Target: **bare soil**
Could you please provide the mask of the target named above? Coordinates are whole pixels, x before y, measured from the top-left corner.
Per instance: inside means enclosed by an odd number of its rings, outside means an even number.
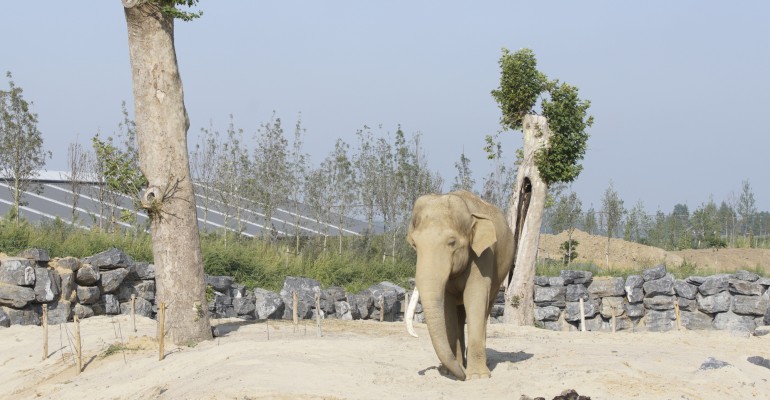
[[[663,263],[670,267],[679,267],[685,262],[695,266],[692,273],[701,275],[733,271],[743,269],[762,272],[764,270],[770,272],[770,250],[766,249],[741,248],[719,249],[705,249],[677,251],[670,251],[614,238],[610,240],[609,260],[610,267],[614,269],[637,269],[648,268]],[[601,268],[607,268],[607,240],[606,236],[591,235],[575,229],[572,237],[580,243],[577,248],[578,256],[574,262],[583,263],[592,263]],[[560,259],[562,252],[558,247],[568,239],[567,233],[563,232],[557,235],[541,235],[539,246],[539,258]]]

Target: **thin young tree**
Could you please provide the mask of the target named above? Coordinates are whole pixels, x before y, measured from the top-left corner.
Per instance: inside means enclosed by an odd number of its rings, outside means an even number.
[[[567,232],[568,239],[566,243],[568,265],[572,261],[573,243],[573,233],[582,214],[582,203],[575,192],[571,191],[570,193],[560,196],[555,205],[554,216],[552,224],[553,228],[553,233],[557,234],[563,231]]]
[[[367,229],[365,233],[365,249],[368,254],[371,244],[371,239],[374,229],[374,221],[376,213],[376,201],[379,178],[379,171],[377,167],[377,157],[375,153],[375,144],[373,135],[371,130],[366,124],[363,128],[358,130],[356,134],[358,141],[358,147],[352,157],[353,166],[357,179],[357,189],[358,201],[361,205],[360,211],[367,224]]]
[[[273,222],[273,217],[279,205],[286,201],[289,193],[288,142],[285,137],[280,118],[273,117],[269,122],[262,124],[256,138],[256,146],[252,163],[254,184],[252,189],[256,208],[262,212],[263,238],[271,241],[276,234],[277,229]]]
[[[617,230],[621,222],[626,211],[623,205],[623,201],[615,190],[611,180],[602,198],[602,204],[601,213],[603,222],[606,229],[607,237],[606,250],[605,254],[606,258],[606,268],[610,269],[610,245],[613,235]]]
[[[154,262],[156,269],[156,302],[167,306],[166,323],[174,344],[190,344],[213,338],[207,311],[203,268],[194,194],[189,165],[187,139],[189,121],[184,102],[183,90],[174,45],[174,18],[189,20],[201,15],[177,10],[176,5],[193,6],[198,0],[122,0],[128,31],[128,45],[134,92],[134,102],[140,166],[149,183],[143,197],[143,203],[150,217]]]
[[[302,201],[305,195],[306,181],[308,166],[309,155],[303,151],[303,137],[306,131],[302,126],[301,121],[301,116],[299,116],[296,123],[291,149],[288,160],[288,169],[287,173],[288,181],[288,201],[292,205],[293,219],[293,229],[295,238],[294,249],[294,254],[299,255],[301,226],[302,211],[300,209]]]
[[[743,180],[741,187],[741,193],[739,197],[736,209],[738,216],[740,216],[740,226],[741,232],[748,241],[749,247],[753,247],[753,240],[752,221],[757,211],[753,190],[752,189],[749,180]]]
[[[246,207],[245,200],[252,191],[250,187],[254,180],[250,173],[252,168],[248,152],[243,143],[243,130],[235,127],[234,119],[231,114],[227,132],[227,136],[224,142],[218,145],[219,149],[216,164],[216,177],[214,187],[224,212],[223,234],[222,238],[226,247],[230,229],[234,230],[238,241],[245,225],[243,214]]]
[[[464,190],[473,192],[473,186],[475,185],[475,181],[472,176],[473,175],[470,166],[470,159],[466,157],[464,151],[460,154],[460,159],[455,164],[455,169],[458,170],[450,190],[454,191],[457,190]]]
[[[349,145],[341,139],[338,139],[332,152],[324,162],[322,167],[325,171],[329,179],[329,187],[332,191],[331,198],[334,209],[334,213],[337,225],[338,237],[338,254],[342,254],[343,239],[347,218],[355,199],[355,174],[348,154],[349,150]]]
[[[190,156],[190,160],[192,177],[195,188],[196,195],[202,199],[203,221],[204,233],[207,232],[209,212],[215,196],[215,182],[218,178],[216,174],[216,167],[219,154],[218,132],[214,131],[213,126],[207,128],[201,128],[201,133],[199,136],[199,140]]]
[[[583,230],[590,235],[596,234],[598,225],[596,218],[596,212],[593,205],[584,213],[584,217],[582,223]]]
[[[492,170],[485,178],[482,185],[482,192],[481,197],[488,202],[496,206],[507,216],[510,198],[512,194],[511,191],[515,182],[515,169],[505,163],[502,151],[502,146],[500,142],[494,142],[491,137],[487,137],[487,148],[488,156],[492,163]]]
[[[22,88],[15,85],[11,73],[7,71],[9,90],[0,90],[0,173],[7,184],[13,198],[13,213],[15,222],[18,226],[20,219],[20,208],[23,204],[23,193],[29,190],[39,190],[34,185],[33,179],[45,165],[47,159],[51,158],[51,152],[43,150],[43,137],[37,126],[39,116],[31,110],[32,104],[24,99]]]
[[[88,169],[88,152],[79,142],[73,142],[68,145],[67,163],[68,167],[67,178],[68,179],[71,193],[71,224],[75,224],[78,222],[77,213],[78,204],[83,186],[84,181],[91,181],[92,177],[89,176]]]

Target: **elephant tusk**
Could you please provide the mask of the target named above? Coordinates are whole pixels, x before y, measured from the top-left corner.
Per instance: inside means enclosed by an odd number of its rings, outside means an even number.
[[[414,330],[413,325],[413,321],[416,308],[419,298],[419,291],[415,288],[406,311],[405,317],[407,330],[410,335],[414,337],[419,337]]]

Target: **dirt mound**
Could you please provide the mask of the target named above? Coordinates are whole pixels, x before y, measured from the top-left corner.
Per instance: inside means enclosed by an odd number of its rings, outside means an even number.
[[[682,266],[683,261],[695,266],[693,274],[707,274],[734,271],[740,269],[747,269],[761,273],[766,270],[770,273],[770,250],[766,249],[739,248],[721,249],[692,249],[680,251],[668,251],[659,248],[613,238],[610,242],[609,262],[612,268],[628,268],[635,269],[651,267],[663,263],[670,267]],[[576,263],[592,263],[603,268],[607,265],[606,255],[607,245],[607,236],[590,235],[580,230],[575,230],[572,238],[578,241]],[[563,232],[557,235],[541,234],[538,253],[540,258],[557,259],[562,259],[561,244],[567,241],[567,233]]]
[[[609,263],[611,268],[640,268],[651,267],[663,263],[669,266],[680,266],[684,260],[681,256],[659,248],[626,241],[612,237],[609,247]],[[592,235],[576,229],[573,233],[572,238],[578,241],[577,251],[578,255],[574,262],[583,263],[592,263],[600,267],[607,267],[607,238],[603,236]],[[539,248],[539,258],[558,259],[562,258],[561,244],[569,240],[566,231],[557,235],[541,234]]]

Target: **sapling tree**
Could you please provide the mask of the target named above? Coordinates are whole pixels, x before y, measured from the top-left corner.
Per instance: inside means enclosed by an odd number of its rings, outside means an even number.
[[[45,165],[46,160],[51,157],[51,152],[43,150],[43,137],[37,126],[39,116],[31,110],[32,104],[24,99],[22,88],[15,85],[11,73],[7,72],[9,90],[0,90],[0,173],[6,181],[13,198],[12,212],[17,226],[20,221],[19,209],[23,202],[22,198],[25,191],[36,189],[32,180]]]

